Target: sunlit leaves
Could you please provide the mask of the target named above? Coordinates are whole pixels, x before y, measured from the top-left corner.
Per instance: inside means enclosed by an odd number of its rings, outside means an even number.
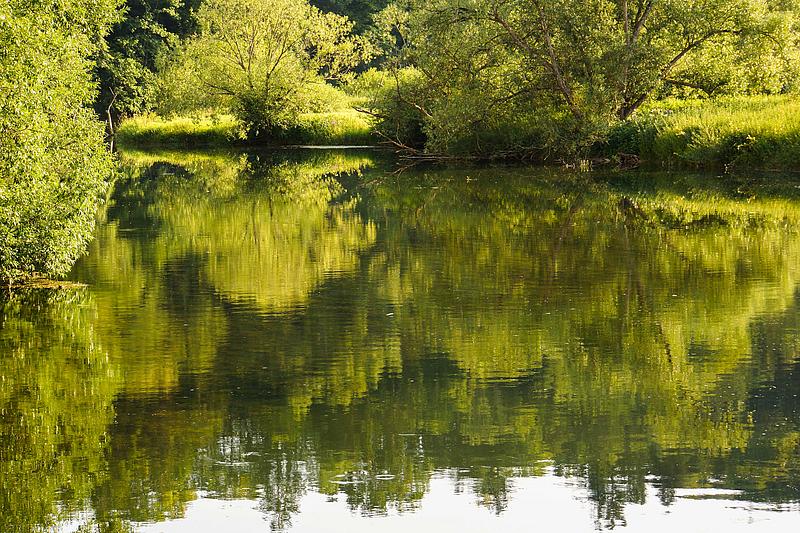
[[[95,211],[111,173],[112,161],[104,146],[102,125],[97,122],[89,106],[94,95],[88,72],[90,68],[88,57],[96,48],[96,44],[114,18],[116,1],[60,2],[48,6],[23,2],[4,2],[0,7],[0,164],[0,280],[14,280],[36,272],[46,275],[64,275],[85,248],[93,228]]]
[[[191,41],[166,78],[170,85],[186,79],[193,80],[210,99],[206,101],[227,106],[237,114],[251,138],[268,137],[293,123],[299,113],[309,110],[316,96],[314,87],[345,76],[355,65],[369,56],[365,40],[350,35],[352,24],[346,18],[330,13],[323,13],[302,0],[210,0],[203,4],[198,13],[201,34]],[[166,92],[180,91],[186,87],[166,86]]]

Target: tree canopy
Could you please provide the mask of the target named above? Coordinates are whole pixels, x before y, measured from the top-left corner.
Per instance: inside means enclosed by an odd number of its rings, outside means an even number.
[[[417,74],[405,84],[395,80],[394,105],[378,98],[372,109],[378,116],[394,117],[391,107],[403,102],[424,126],[430,149],[445,151],[478,151],[493,148],[492,144],[526,145],[532,150],[567,144],[587,145],[597,139],[612,122],[627,119],[648,100],[676,89],[694,89],[710,94],[728,91],[782,92],[794,85],[797,73],[797,46],[796,15],[787,4],[765,0],[591,0],[437,0],[407,3],[409,19],[402,64],[415,66]]]
[[[206,0],[198,12],[200,34],[189,42],[168,79],[167,90],[179,91],[178,98],[186,102],[185,91],[196,92],[195,85],[201,90],[206,102],[229,108],[240,118],[251,138],[268,137],[278,128],[288,126],[301,111],[313,110],[315,104],[324,105],[326,82],[339,80],[368,55],[364,40],[350,35],[353,25],[345,17],[320,11],[305,0]]]
[[[100,47],[96,57],[95,73],[100,85],[100,92],[94,106],[102,118],[109,121],[109,126],[113,128],[120,119],[151,110],[157,102],[158,86],[158,74],[162,65],[180,44],[183,39],[195,33],[197,29],[195,13],[202,0],[127,0],[123,7],[123,15],[114,25]]]

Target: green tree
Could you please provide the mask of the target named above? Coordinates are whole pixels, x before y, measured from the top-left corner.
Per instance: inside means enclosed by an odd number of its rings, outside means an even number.
[[[199,10],[200,35],[190,42],[166,84],[177,83],[177,91],[194,92],[197,84],[210,102],[230,108],[242,122],[250,138],[270,137],[293,123],[300,112],[309,111],[315,101],[326,96],[326,82],[339,80],[368,55],[365,39],[351,37],[352,23],[345,18],[331,13],[323,13],[308,4],[307,0],[208,0]]]
[[[89,58],[116,17],[117,0],[65,1],[50,3],[4,0],[0,4],[0,280],[11,281],[34,274],[61,275],[66,273],[83,250],[93,231],[95,210],[112,171],[112,159],[104,144],[103,129],[90,107],[94,97]]]
[[[194,14],[201,0],[126,0],[124,15],[112,28],[97,56],[95,74],[100,83],[100,91],[95,106],[98,113],[108,121],[111,129],[122,118],[148,111],[155,105],[158,92],[158,71],[164,57],[175,49],[183,38],[193,34],[198,29]]]
[[[436,151],[490,152],[509,148],[543,153],[547,147],[571,145],[574,152],[602,137],[611,122],[627,119],[651,97],[671,86],[699,88],[711,93],[724,86],[737,90],[779,90],[789,83],[796,34],[792,30],[795,16],[782,5],[761,0],[590,0],[438,0],[413,3],[406,56],[424,75],[424,84],[433,89],[434,98],[416,99],[415,92],[397,83],[396,100],[404,100],[425,125],[429,149]],[[377,106],[379,116],[387,105]]]

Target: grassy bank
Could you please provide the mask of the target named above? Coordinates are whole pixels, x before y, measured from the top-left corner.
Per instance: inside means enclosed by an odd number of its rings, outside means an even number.
[[[606,154],[629,153],[638,155],[646,163],[664,166],[687,167],[770,169],[800,169],[800,99],[792,96],[757,96],[685,101],[668,100],[656,103],[641,111],[635,118],[612,129],[608,142],[599,149]]]
[[[637,154],[646,165],[679,168],[800,169],[800,99],[789,96],[754,96],[750,97],[732,97],[709,100],[669,100],[657,102],[641,110],[633,119],[613,127],[606,142],[596,146],[596,155]],[[116,141],[123,148],[192,148],[227,147],[247,144],[235,119],[229,115],[201,118],[182,117],[167,119],[149,115],[126,120],[118,129]],[[373,124],[370,118],[352,109],[333,112],[303,114],[295,125],[264,144],[273,145],[373,145],[378,141],[372,133]]]
[[[281,144],[308,145],[371,145],[376,144],[376,138],[372,135],[373,127],[372,121],[365,115],[354,110],[339,111],[324,113],[308,113],[300,116],[297,125],[287,130],[276,140]]]
[[[124,148],[161,146],[172,147],[220,147],[243,143],[238,124],[232,116],[224,115],[216,117],[191,118],[187,117],[180,117],[169,119],[165,119],[152,115],[144,115],[125,120],[118,128],[115,137],[117,144]]]
[[[118,145],[124,148],[149,147],[222,147],[247,144],[235,118],[229,115],[198,118],[181,117],[166,119],[152,115],[133,117],[125,121],[118,128],[115,138]],[[368,117],[352,109],[325,113],[309,113],[300,116],[296,125],[285,130],[280,135],[262,144],[319,146],[326,145],[375,145],[375,139],[372,135],[372,122]]]

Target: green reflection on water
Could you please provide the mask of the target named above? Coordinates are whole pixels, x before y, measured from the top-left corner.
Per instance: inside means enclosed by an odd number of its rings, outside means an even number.
[[[120,377],[117,369],[99,345],[93,326],[98,319],[94,300],[83,290],[67,290],[59,292],[31,291],[5,298],[0,307],[0,467],[0,531],[33,531],[36,526],[46,527],[75,511],[84,507],[96,484],[105,477],[107,468],[104,452],[108,439],[108,429],[113,420],[112,402]]]
[[[664,504],[673,502],[675,488],[720,487],[744,490],[747,499],[784,502],[800,499],[800,434],[797,285],[800,280],[800,199],[792,182],[667,175],[578,175],[549,170],[490,169],[409,171],[396,176],[383,172],[381,158],[369,153],[324,151],[286,154],[127,154],[126,167],[89,255],[73,274],[93,287],[69,296],[21,295],[3,304],[0,396],[3,531],[48,524],[86,506],[100,525],[179,518],[200,490],[214,497],[255,499],[277,529],[288,526],[307,491],[342,495],[353,509],[368,514],[417,508],[435,472],[448,471],[457,486],[470,487],[480,503],[501,512],[513,496],[509,478],[553,473],[582,479],[596,505],[598,526],[623,525],[625,504],[644,501],[647,483],[654,483]],[[42,471],[35,483],[12,482]]]

